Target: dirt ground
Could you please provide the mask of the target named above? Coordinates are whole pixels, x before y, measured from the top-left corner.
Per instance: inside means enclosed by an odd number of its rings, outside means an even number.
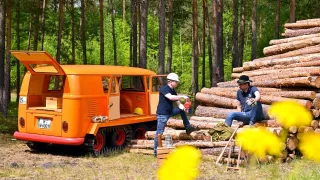
[[[42,153],[30,150],[24,142],[13,140],[12,136],[0,134],[0,179],[90,179],[156,179],[156,174],[159,167],[155,158],[150,155],[146,155],[127,153],[120,153],[105,157],[94,158],[80,153],[79,149],[75,148],[56,147],[49,149],[46,153]],[[264,165],[259,169],[252,168],[250,169],[244,169],[239,172],[225,172],[225,167],[218,167],[214,165],[214,161],[204,157],[203,156],[200,167],[200,175],[197,179],[288,179],[320,179],[319,170],[320,172],[320,165],[312,162],[297,161],[290,164],[276,164]]]

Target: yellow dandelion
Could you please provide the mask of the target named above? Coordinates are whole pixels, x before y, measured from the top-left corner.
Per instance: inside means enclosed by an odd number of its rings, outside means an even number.
[[[176,150],[169,154],[167,159],[165,160],[161,166],[158,171],[158,179],[161,180],[178,180],[176,179],[191,180],[196,179],[199,173],[199,167],[201,155],[200,151],[195,148],[196,147],[188,146],[184,146],[176,148]]]
[[[274,118],[286,128],[288,128],[292,126],[298,126],[296,127],[303,126],[309,126],[312,120],[312,115],[310,111],[307,108],[300,104],[294,101],[280,101],[282,102],[277,102],[272,104],[268,112],[269,116],[273,118]]]
[[[262,127],[258,127],[260,128],[248,128],[238,133],[236,137],[236,141],[238,145],[242,145],[242,148],[248,152],[248,153],[253,154],[260,158],[264,157],[267,155],[281,156],[281,153],[283,148],[283,144],[280,139],[277,136],[266,129]]]
[[[300,134],[299,138],[300,138],[299,148],[305,158],[319,162],[320,162],[320,135],[313,132],[307,132],[309,133],[304,133]]]

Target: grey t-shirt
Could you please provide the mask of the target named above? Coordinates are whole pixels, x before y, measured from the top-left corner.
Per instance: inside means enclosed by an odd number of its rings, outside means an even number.
[[[248,111],[252,110],[252,106],[248,105],[246,102],[247,99],[250,98],[255,98],[255,94],[254,93],[259,90],[254,86],[250,86],[247,93],[246,93],[239,89],[237,92],[237,100],[239,100],[241,104],[241,111],[244,112],[250,112]],[[257,117],[263,117],[263,113],[262,106],[260,101],[259,100],[256,104],[257,108]]]

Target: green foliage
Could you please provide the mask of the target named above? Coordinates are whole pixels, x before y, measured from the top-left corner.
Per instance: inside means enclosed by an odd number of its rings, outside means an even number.
[[[17,119],[18,119],[17,114],[17,103],[13,102],[12,101],[9,105],[9,109],[8,116],[9,117],[5,118],[0,115],[0,134],[3,133],[7,133],[12,134],[16,131],[18,130]]]

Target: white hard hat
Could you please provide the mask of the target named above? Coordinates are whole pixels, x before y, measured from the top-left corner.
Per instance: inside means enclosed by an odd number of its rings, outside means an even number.
[[[167,77],[167,80],[170,80],[179,82],[179,78],[177,74],[175,73],[169,73]]]

